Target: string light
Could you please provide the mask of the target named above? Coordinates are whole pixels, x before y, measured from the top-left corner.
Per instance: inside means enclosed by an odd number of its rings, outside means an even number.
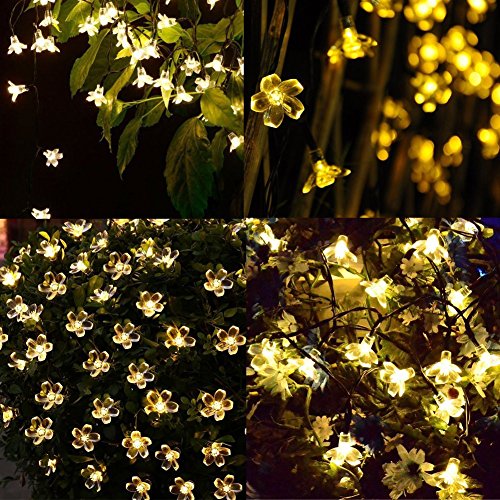
[[[355,448],[356,442],[349,433],[340,432],[338,446],[329,450],[324,454],[324,458],[341,467],[346,461],[349,465],[356,466],[361,462],[362,458],[361,452]]]
[[[385,308],[387,307],[387,293],[389,289],[393,282],[391,278],[387,275],[379,279],[375,279],[371,281],[363,281],[359,284],[365,288],[365,292],[371,297],[375,298],[382,307]]]
[[[310,156],[312,164],[312,172],[307,179],[302,189],[302,193],[306,194],[310,192],[314,187],[323,188],[330,186],[338,179],[349,175],[351,171],[347,169],[333,165],[328,164],[325,159],[321,149],[318,149],[310,151]]]
[[[392,396],[403,396],[406,389],[406,382],[415,376],[415,371],[412,367],[405,369],[399,369],[391,362],[383,362],[383,369],[380,370],[380,379],[384,382],[388,384],[388,393]]]
[[[16,102],[18,96],[22,94],[23,93],[28,92],[28,89],[26,85],[17,85],[10,81],[7,83],[9,84],[8,89],[9,94],[11,94],[12,98],[12,102]]]
[[[278,128],[282,124],[285,114],[294,120],[298,120],[304,111],[304,106],[295,96],[299,94],[303,91],[303,87],[297,79],[291,79],[283,81],[276,73],[263,78],[260,83],[260,92],[251,96],[251,109],[258,113],[264,113],[264,125],[274,128]]]
[[[328,262],[331,262],[344,267],[350,267],[357,263],[357,257],[349,250],[348,245],[349,241],[347,236],[343,235],[339,235],[335,243],[329,246],[324,250],[324,254]]]
[[[365,35],[359,34],[356,29],[353,17],[349,15],[341,18],[341,28],[342,32],[341,36],[333,46],[329,50],[327,55],[328,55],[331,64],[336,64],[344,57],[348,59],[356,59],[368,56],[373,56],[373,48],[377,46],[377,42],[370,37]]]
[[[451,362],[451,352],[446,350],[441,353],[441,360],[424,369],[424,373],[431,378],[435,377],[435,384],[441,384],[454,383],[460,381],[461,368]]]

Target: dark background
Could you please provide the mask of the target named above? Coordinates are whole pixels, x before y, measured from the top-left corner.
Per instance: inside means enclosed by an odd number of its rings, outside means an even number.
[[[121,180],[116,165],[116,151],[118,139],[123,126],[113,132],[114,153],[110,153],[107,143],[101,139],[101,129],[95,124],[98,108],[86,100],[87,93],[77,94],[72,100],[69,88],[69,76],[73,63],[88,47],[87,35],[78,36],[63,44],[57,44],[61,53],[37,53],[36,78],[39,95],[39,131],[37,143],[36,99],[33,89],[19,97],[17,102],[13,103],[7,91],[8,79],[17,84],[32,84],[34,80],[33,52],[27,49],[20,55],[7,55],[10,38],[9,17],[16,0],[0,0],[0,149],[2,156],[0,163],[0,217],[29,217],[32,206],[39,209],[50,207],[52,216],[69,218],[146,217],[174,217],[178,215],[170,202],[163,173],[168,144],[184,118],[173,116],[169,120],[164,116],[156,127],[141,130],[136,154]],[[241,164],[227,162],[222,177],[226,180],[218,184],[210,201],[206,216],[222,216],[239,215],[238,200],[233,201],[236,186],[241,184]],[[22,16],[15,29],[15,35],[30,48],[33,37],[33,10]],[[207,2],[199,2],[204,15],[202,22],[215,22],[221,18],[224,6],[222,1],[210,12]],[[46,167],[43,150],[59,148],[65,156],[57,168]],[[131,100],[142,95],[140,90],[127,90]],[[165,11],[171,16],[175,13],[175,1]],[[199,112],[197,103],[190,111],[190,117]],[[230,0],[225,6],[226,10],[234,4]],[[42,150],[36,159],[37,144]]]
[[[483,160],[476,133],[479,128],[487,126],[491,111],[490,98],[484,100],[464,97],[455,90],[449,104],[439,106],[434,113],[422,113],[413,100],[413,89],[408,82],[413,73],[407,62],[408,44],[413,36],[427,33],[417,29],[416,25],[409,23],[401,12],[396,51],[386,94],[403,101],[413,120],[406,133],[423,135],[435,141],[437,153],[450,135],[457,134],[471,142],[469,160],[451,172],[455,178],[459,172],[460,180],[452,183],[455,187],[450,204],[442,206],[434,202],[429,210],[427,196],[401,186],[403,193],[401,206],[395,211],[383,203],[391,176],[391,160],[396,150],[399,139],[392,146],[389,161],[377,162],[378,185],[366,190],[362,201],[360,215],[366,210],[373,211],[376,216],[394,215],[421,216],[498,216],[500,212],[500,156],[492,160]],[[296,9],[282,79],[296,78],[304,85],[304,90],[298,97],[306,108],[299,122],[286,118],[277,130],[269,130],[272,174],[274,178],[271,188],[275,202],[270,205],[266,202],[261,171],[251,210],[252,216],[289,216],[296,192],[305,146],[304,134],[300,122],[311,123],[321,74],[321,63],[325,60],[328,47],[330,13],[334,2],[330,0],[309,1],[299,0]],[[326,159],[355,171],[357,167],[352,161],[356,138],[364,118],[371,93],[365,88],[369,80],[369,58],[347,62],[344,83],[341,93],[342,119],[340,123],[343,149],[339,151],[328,148],[325,152]],[[486,21],[475,25],[464,22],[467,4],[466,0],[455,0],[446,4],[448,15],[443,23],[436,24],[430,32],[441,38],[452,25],[463,24],[478,35],[479,43],[475,48],[482,51],[487,50],[500,62],[500,8],[487,13]],[[247,109],[250,105],[250,96],[255,93],[258,86],[260,58],[259,44],[260,10],[256,6],[262,3],[256,0],[254,9],[247,8],[246,23],[247,39],[245,96]],[[310,217],[329,217],[336,215],[333,200],[336,189],[342,189],[347,200],[352,176],[336,182],[334,188],[316,189],[315,200]],[[358,8],[356,23],[359,33],[370,34],[370,15]],[[382,20],[381,25],[382,32],[394,19]],[[270,0],[268,16],[270,20],[275,1]],[[466,117],[465,108],[473,111]],[[351,9],[357,1],[350,0]]]

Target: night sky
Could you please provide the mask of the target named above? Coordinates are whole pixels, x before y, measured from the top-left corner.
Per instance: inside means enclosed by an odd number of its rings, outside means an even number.
[[[163,118],[158,126],[141,130],[136,156],[120,180],[115,157],[119,133],[114,131],[114,154],[110,153],[106,142],[101,139],[101,129],[95,124],[98,109],[86,100],[86,93],[77,94],[72,100],[69,88],[69,75],[74,61],[83,54],[88,46],[86,35],[76,37],[59,46],[61,53],[52,54],[47,52],[37,54],[37,84],[40,98],[38,143],[43,150],[59,148],[65,156],[57,168],[46,166],[42,151],[34,161],[37,145],[36,98],[33,90],[20,96],[13,104],[7,91],[8,79],[17,84],[31,84],[34,80],[33,52],[27,49],[20,55],[6,55],[10,40],[9,15],[16,0],[3,0],[0,4],[0,145],[2,155],[0,166],[0,217],[29,217],[29,207],[42,208],[50,207],[52,215],[69,218],[132,217],[174,217],[178,215],[169,201],[164,177],[165,157],[169,142],[183,118]],[[238,190],[234,188],[241,182],[241,163],[225,166],[225,184],[218,184],[205,216],[225,216],[238,215]],[[33,35],[33,11],[22,16],[14,31],[20,40],[30,46]],[[205,22],[220,18],[220,5],[209,16],[207,7],[203,4]],[[128,98],[134,99],[142,95],[141,90],[126,90]],[[189,116],[199,113],[197,103]]]

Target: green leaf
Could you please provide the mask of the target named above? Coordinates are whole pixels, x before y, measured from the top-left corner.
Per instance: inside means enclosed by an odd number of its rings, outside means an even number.
[[[160,120],[164,112],[165,108],[163,100],[156,100],[147,102],[145,108],[145,112],[142,116],[143,122],[143,127],[150,127],[156,125]]]
[[[102,106],[97,119],[98,125],[102,127],[104,137],[107,141],[111,151],[111,128],[117,125],[115,123],[123,109],[123,104],[116,100],[119,93],[128,82],[134,73],[135,69],[135,64],[127,66],[105,95],[107,103]]]
[[[172,26],[158,30],[158,33],[161,39],[166,43],[176,43],[179,39],[185,32],[185,31],[179,23]]]
[[[201,12],[198,5],[198,0],[179,0],[179,9],[182,17],[186,17],[190,19],[195,23],[197,23],[201,17]]]
[[[202,217],[207,207],[208,199],[211,194],[214,180],[212,175],[214,171],[210,149],[210,144],[205,127],[199,118],[191,118],[182,124],[177,131],[170,144],[166,159],[166,168],[164,173],[167,183],[168,192],[173,204],[183,217]]]
[[[109,29],[104,29],[97,35],[91,39],[91,44],[89,48],[82,57],[76,60],[71,71],[70,78],[70,86],[72,97],[76,94],[76,92],[82,88],[86,80],[90,70],[95,60],[102,42],[109,32]]]
[[[73,296],[74,302],[76,307],[81,307],[84,305],[86,297],[85,288],[82,286],[77,286],[73,291]]]
[[[142,125],[142,117],[135,117],[126,126],[119,140],[118,150],[117,154],[118,170],[121,177],[127,166],[134,156],[137,148],[139,131]]]
[[[221,170],[223,166],[224,162],[224,152],[228,144],[227,139],[227,134],[224,129],[220,129],[215,135],[212,141],[211,145],[212,163],[213,161],[214,168],[217,172]]]
[[[91,11],[91,5],[86,2],[82,2],[78,0],[67,0],[61,4],[58,20],[60,21],[60,32],[55,33],[59,42],[64,43],[69,39],[79,34],[78,25],[84,21]]]
[[[203,95],[200,102],[202,112],[206,118],[211,124],[228,129],[242,135],[243,124],[242,121],[235,115],[231,106],[231,101],[220,88],[209,88]]]
[[[132,4],[139,14],[145,14],[150,13],[151,9],[149,2],[145,0],[128,0],[128,3]]]

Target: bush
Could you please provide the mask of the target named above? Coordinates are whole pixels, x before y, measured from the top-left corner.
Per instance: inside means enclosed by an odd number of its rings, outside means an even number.
[[[243,324],[245,316],[243,266],[244,249],[238,224],[219,221],[170,221],[150,219],[146,220],[83,221],[67,222],[62,228],[52,227],[30,234],[28,241],[13,246],[0,273],[0,324],[1,328],[0,399],[5,429],[0,434],[6,457],[16,463],[19,471],[28,479],[35,498],[85,497],[128,498],[149,485],[152,498],[174,497],[169,490],[177,477],[194,483],[193,493],[200,498],[214,497],[214,480],[233,473],[236,482],[243,478],[244,454],[244,391],[242,347],[234,355],[223,332],[235,333]],[[208,395],[224,396],[234,404],[226,403],[224,414],[206,410],[213,401]],[[204,457],[214,448],[224,448],[214,464],[204,465]],[[244,339],[237,337],[240,347]]]
[[[498,338],[498,235],[478,221],[435,219],[322,219],[318,220],[281,220],[268,224],[256,223],[250,228],[248,265],[249,345],[248,481],[252,497],[297,498],[429,498],[460,500],[467,498],[499,498],[496,461],[500,440],[498,410],[500,394],[500,358]]]

